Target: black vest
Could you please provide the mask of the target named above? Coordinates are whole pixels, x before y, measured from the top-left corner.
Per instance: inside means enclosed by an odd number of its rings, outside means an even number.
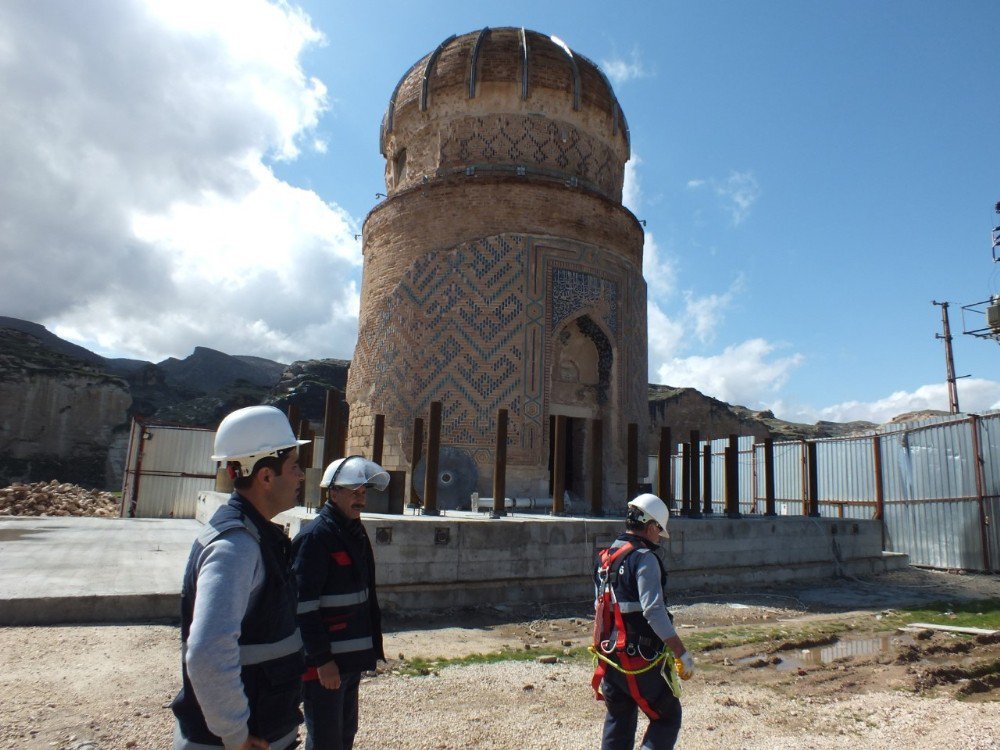
[[[288,645],[299,640],[295,616],[297,606],[295,581],[290,569],[290,542],[280,528],[266,519],[243,497],[234,492],[227,504],[218,509],[193,546],[183,581],[181,604],[181,628],[182,648],[186,645],[192,621],[197,590],[198,559],[203,549],[225,533],[240,529],[249,530],[259,542],[265,574],[263,586],[243,618],[238,642],[241,650],[241,676],[250,711],[248,730],[251,735],[274,742],[288,735],[303,721],[299,706],[304,665],[300,646]],[[184,738],[194,743],[222,747],[222,741],[208,729],[182,658],[183,687],[171,705]]]
[[[646,556],[655,556],[660,572],[660,585],[664,592],[664,603],[666,603],[666,593],[667,575],[663,563],[655,553],[659,547],[636,535],[627,532],[616,539],[616,544],[627,542],[631,543],[635,549],[617,562],[613,570],[609,571],[609,580],[613,588],[615,597],[618,602],[639,602],[637,571],[640,561]],[[625,624],[627,644],[641,646],[644,653],[648,655],[663,648],[663,643],[649,624],[642,611],[622,612],[622,618]],[[644,549],[649,552],[639,552]]]

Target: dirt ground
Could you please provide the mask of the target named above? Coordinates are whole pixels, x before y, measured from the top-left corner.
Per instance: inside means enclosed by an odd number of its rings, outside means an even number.
[[[704,642],[696,653],[697,674],[684,686],[684,724],[678,748],[955,748],[973,750],[1000,748],[1000,639],[933,632],[899,632],[893,608],[934,601],[948,604],[1000,596],[1000,577],[948,574],[911,569],[867,581],[841,580],[820,585],[676,597],[672,608],[683,639]],[[579,652],[591,639],[590,602],[537,608],[492,608],[406,616],[387,614],[386,653],[390,661],[362,682],[362,725],[355,747],[424,750],[598,747],[603,710],[589,689],[590,663]],[[169,748],[173,721],[168,705],[179,683],[178,629],[172,624],[0,628],[0,748],[77,750]],[[443,666],[432,661],[507,650],[554,650],[561,655],[553,664],[533,660]],[[424,659],[423,674],[412,667],[415,659]]]

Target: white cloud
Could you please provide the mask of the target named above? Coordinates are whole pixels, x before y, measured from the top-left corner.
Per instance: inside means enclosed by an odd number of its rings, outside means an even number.
[[[672,256],[660,248],[657,243],[653,232],[647,231],[644,236],[643,257],[643,275],[647,283],[648,295],[653,300],[662,302],[666,298],[674,294],[677,286],[677,270],[676,263]]]
[[[637,169],[642,162],[641,156],[633,152],[630,159],[625,163],[622,199],[622,204],[636,215],[642,202],[642,191]]]
[[[723,207],[729,214],[735,227],[741,224],[749,215],[752,208],[760,196],[761,192],[758,182],[751,171],[741,172],[733,171],[724,179],[692,179],[687,181],[686,185],[687,189],[696,190],[708,186],[722,201]]]
[[[949,411],[949,396],[946,382],[921,386],[912,392],[897,391],[883,398],[871,402],[849,401],[807,412],[815,415],[814,419],[842,422],[860,420],[883,423],[903,413],[926,410]],[[963,412],[974,413],[1000,409],[1000,382],[984,379],[963,379],[958,382],[959,404]]]
[[[303,146],[322,151],[314,130],[326,106],[326,87],[304,73],[300,61],[303,50],[324,40],[303,13],[282,2],[243,0],[224,2],[110,0],[99,4],[0,4],[0,155],[9,177],[0,182],[2,275],[0,289],[4,314],[43,322],[60,335],[98,344],[102,350],[152,359],[185,355],[198,345],[286,360],[303,357],[350,356],[356,333],[360,254],[354,220],[340,208],[277,178],[268,165],[273,160],[294,161]]]
[[[628,61],[619,56],[606,60],[602,60],[600,66],[614,85],[619,86],[629,81],[649,76],[650,72],[645,67],[642,62],[639,47],[633,47]]]
[[[704,356],[674,357],[660,365],[657,372],[658,382],[676,386],[693,387],[705,394],[730,403],[757,407],[769,397],[773,398],[786,383],[791,372],[802,363],[803,357],[799,354],[773,357],[779,347],[763,339],[755,338],[726,348],[719,354]]]

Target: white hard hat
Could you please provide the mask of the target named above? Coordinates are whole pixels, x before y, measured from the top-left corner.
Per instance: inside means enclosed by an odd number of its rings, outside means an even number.
[[[628,508],[640,511],[639,517],[636,519],[641,523],[647,523],[654,520],[665,532],[667,528],[669,517],[669,511],[665,503],[657,496],[649,493],[645,493],[638,496],[628,503]]]
[[[240,474],[245,477],[250,475],[255,464],[263,458],[276,457],[280,451],[306,444],[311,441],[296,439],[286,416],[278,409],[272,406],[259,405],[239,409],[226,416],[220,424],[215,437],[213,461],[240,463]]]
[[[384,491],[388,485],[390,478],[387,472],[380,465],[361,456],[354,455],[332,461],[326,468],[319,486],[327,489],[330,485],[355,488],[363,485],[372,487],[380,491]]]

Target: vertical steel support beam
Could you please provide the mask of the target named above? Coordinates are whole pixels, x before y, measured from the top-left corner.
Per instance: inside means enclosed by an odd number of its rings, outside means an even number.
[[[299,407],[293,403],[289,403],[287,409],[287,417],[294,435],[298,435],[301,417]]]
[[[638,425],[635,423],[628,423],[627,428],[627,465],[626,469],[627,487],[627,500],[629,501],[635,498],[638,494]]]
[[[425,461],[424,493],[423,498],[424,504],[422,514],[436,516],[441,513],[437,507],[437,499],[441,421],[442,405],[440,401],[433,401],[430,405],[427,453]]]
[[[339,419],[340,415],[339,402],[339,392],[335,389],[328,389],[326,393],[324,416],[324,447],[322,461],[323,470],[337,457],[336,446],[337,437],[339,430]],[[321,498],[320,505],[322,505],[324,498]]]
[[[702,452],[702,474],[703,476],[702,487],[703,500],[702,509],[703,514],[710,515],[713,513],[712,502],[712,452],[711,441],[707,441]]]
[[[734,434],[730,434],[728,440],[728,446],[726,450],[726,468],[725,472],[726,482],[725,492],[726,506],[726,514],[728,518],[735,519],[742,518],[739,509],[739,460],[738,437]]]
[[[658,449],[658,467],[657,494],[672,511],[675,507],[671,482],[671,427],[663,426],[660,431],[660,437]]]
[[[311,468],[312,462],[313,445],[312,442],[299,446],[299,464],[304,472],[307,468]],[[310,428],[309,420],[303,418],[299,420],[295,435],[300,440],[311,440],[310,435],[314,434]],[[298,485],[296,496],[296,505],[306,506],[309,494],[305,481]]]
[[[552,515],[564,515],[564,503],[563,498],[565,490],[566,450],[566,433],[567,419],[565,415],[556,415],[554,421],[554,435],[550,436],[554,447],[552,477],[553,496],[552,501]]]
[[[691,465],[692,461],[691,452],[691,444],[687,442],[682,444],[681,482],[682,502],[681,514],[685,516],[690,515],[691,505]]]
[[[490,517],[494,519],[500,518],[506,515],[505,503],[506,491],[506,485],[505,481],[506,475],[508,420],[508,409],[500,408],[497,412],[497,424],[493,480],[493,507]]]
[[[694,518],[701,518],[702,514],[700,509],[699,500],[701,494],[700,471],[699,473],[698,459],[700,452],[700,435],[698,430],[690,430],[690,437],[691,448],[690,457],[690,496],[691,500],[689,517]]]
[[[346,401],[341,401],[339,410],[341,415],[337,440],[338,456],[346,456],[347,435],[349,430],[350,412],[350,408]]]
[[[374,420],[372,455],[372,461],[377,464],[382,464],[385,427],[385,416],[381,414],[376,414]]]
[[[820,517],[818,497],[818,473],[817,444],[814,442],[808,442],[808,515],[811,517]]]
[[[882,457],[880,436],[876,434],[872,436],[874,485],[876,504],[875,520],[879,520],[882,540],[882,549],[885,550],[885,531],[886,527],[885,520],[884,482],[882,466]]]
[[[774,451],[773,446],[773,439],[769,437],[764,440],[765,487],[765,516],[776,517],[775,478]]]
[[[593,418],[590,422],[590,461],[591,473],[590,496],[590,511],[592,516],[599,517],[604,516],[603,503],[603,420]]]
[[[417,491],[413,484],[413,473],[422,455],[423,449],[424,421],[421,417],[414,418],[411,447],[409,480],[407,483],[408,492],[407,505],[411,507],[417,507],[420,503],[417,497]]]
[[[981,541],[983,553],[983,570],[988,573],[992,571],[988,530],[988,521],[985,504],[985,488],[984,461],[979,436],[979,417],[975,415],[970,415],[969,420],[970,425],[974,460],[974,466],[980,524]]]

